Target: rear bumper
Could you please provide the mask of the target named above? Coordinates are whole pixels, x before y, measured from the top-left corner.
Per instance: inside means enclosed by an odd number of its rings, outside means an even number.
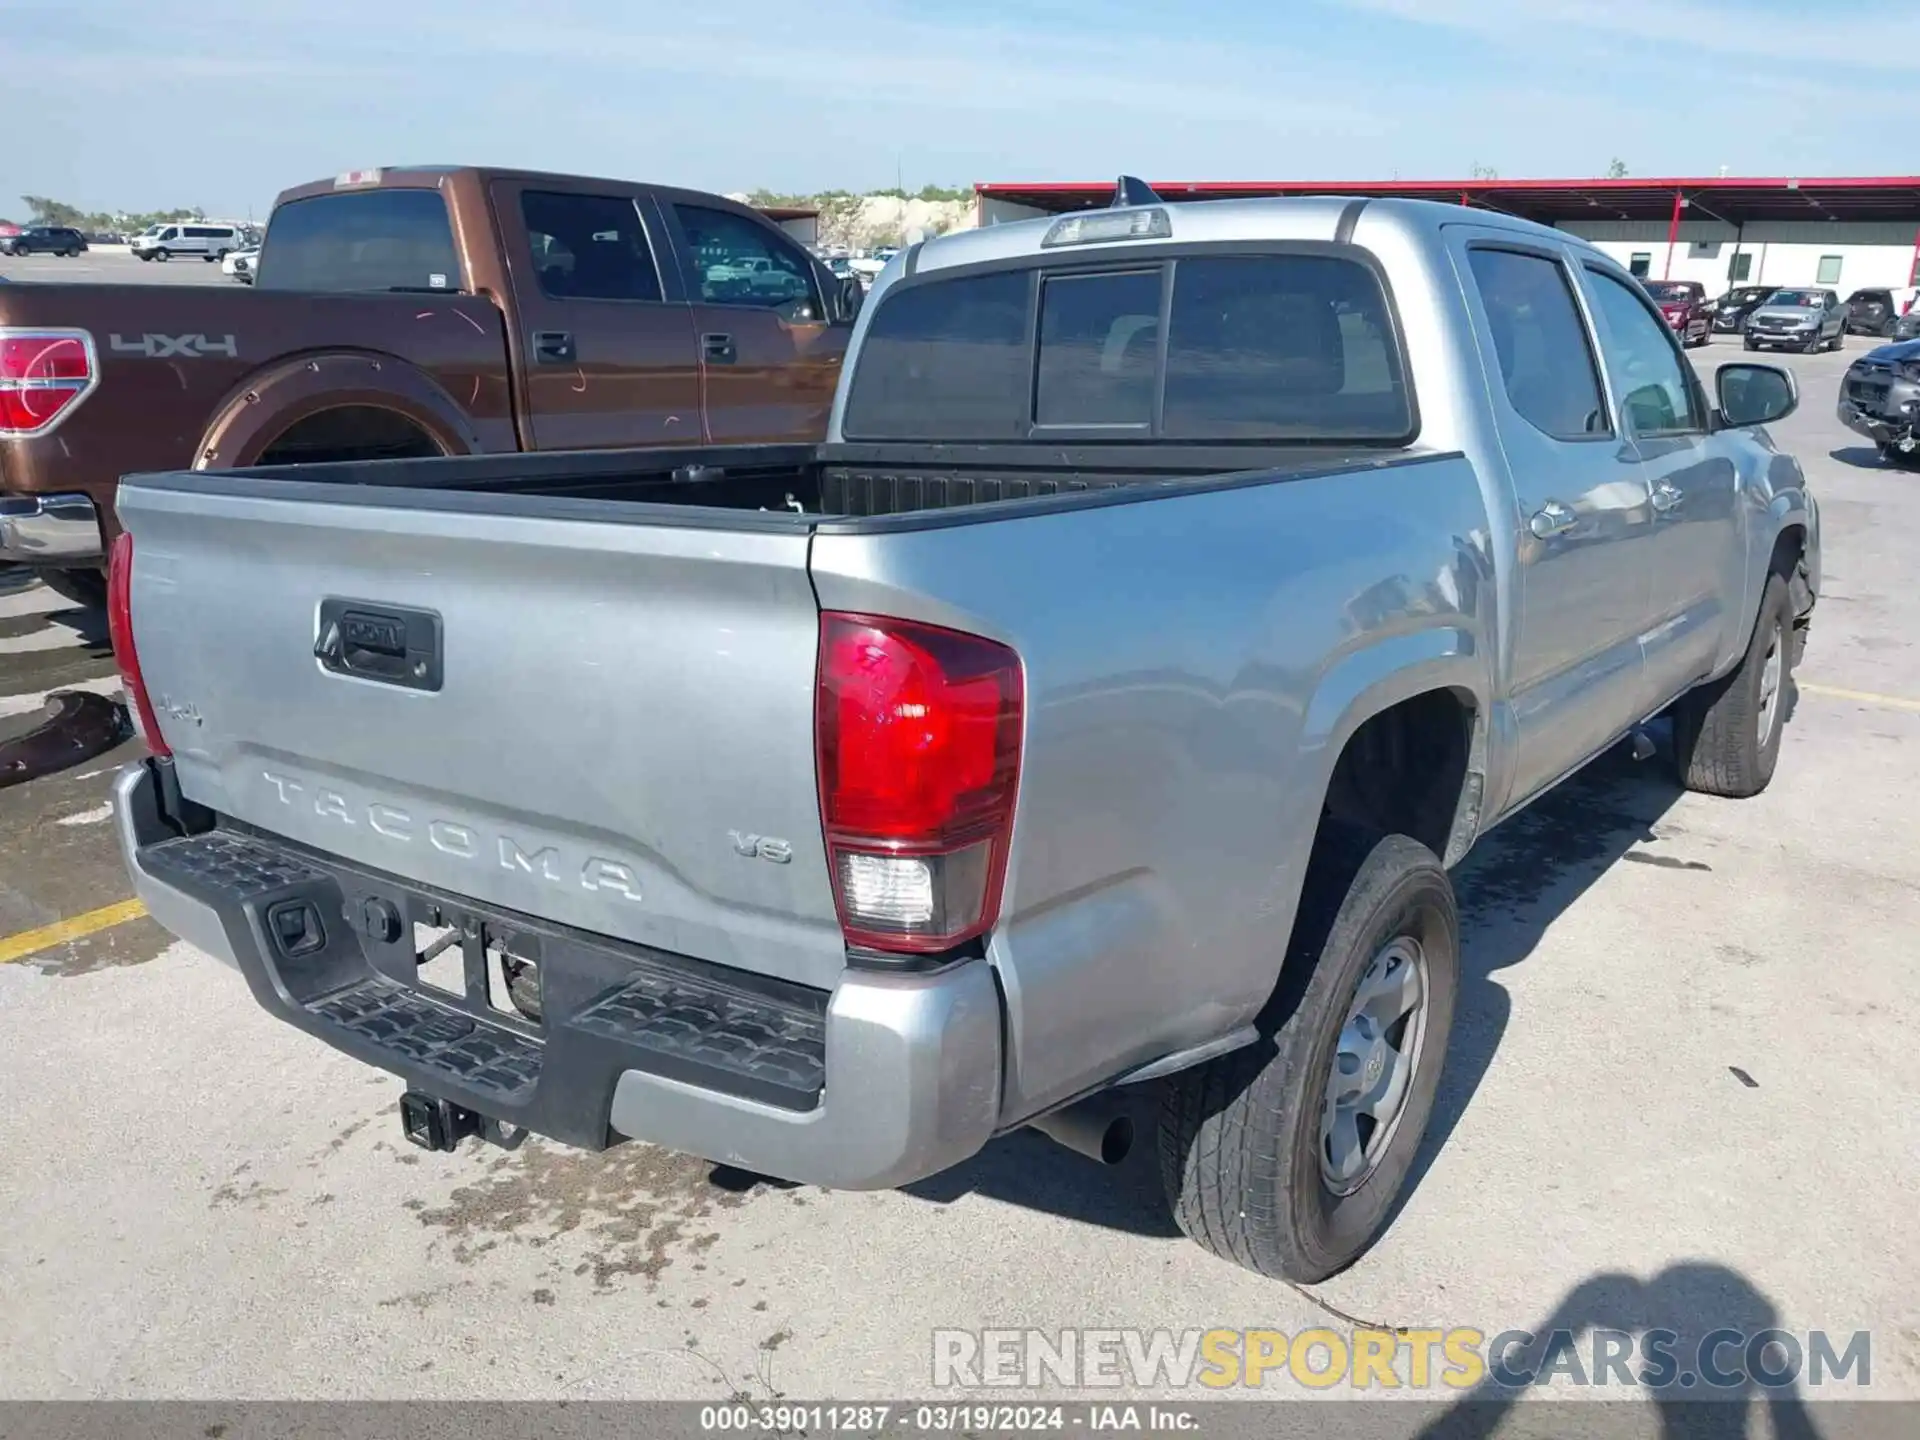
[[[425,1091],[515,1127],[593,1149],[632,1137],[789,1180],[847,1189],[889,1188],[941,1171],[977,1152],[998,1126],[1002,1020],[997,989],[984,959],[919,976],[849,971],[831,995],[486,910],[250,832],[225,830],[180,837],[164,820],[153,761],[123,771],[115,787],[116,826],[136,892],[163,926],[242,972],[260,1005],[281,1019]],[[467,937],[469,994],[452,996],[418,982],[412,925],[432,913]],[[542,1018],[536,1023],[486,1004],[485,951],[490,944],[540,965]],[[402,933],[385,942],[369,904],[394,906]]]
[[[98,513],[92,499],[81,492],[43,495],[0,496],[0,560],[31,564],[65,565],[98,560],[104,554]]]

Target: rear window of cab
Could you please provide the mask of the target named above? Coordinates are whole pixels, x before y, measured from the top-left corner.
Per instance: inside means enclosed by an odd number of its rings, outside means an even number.
[[[1166,261],[1065,270],[1005,269],[897,284],[884,295],[868,324],[848,393],[841,429],[848,440],[1029,440],[1056,437],[1210,441],[1249,440],[1405,444],[1414,437],[1413,409],[1389,305],[1375,270],[1355,257],[1323,253],[1189,255]]]
[[[257,267],[256,288],[324,292],[459,292],[463,285],[446,202],[436,189],[388,188],[318,195],[282,204],[272,213]]]

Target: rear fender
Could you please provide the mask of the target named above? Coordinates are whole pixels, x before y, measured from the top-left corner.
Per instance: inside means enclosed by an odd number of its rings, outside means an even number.
[[[232,468],[253,465],[278,436],[294,424],[316,413],[349,406],[368,406],[396,412],[417,425],[448,455],[476,453],[486,448],[472,420],[446,390],[416,366],[389,354],[338,351],[286,357],[249,377],[221,404],[192,461],[195,469]]]
[[[1462,858],[1477,832],[1487,779],[1490,665],[1473,630],[1454,624],[1394,634],[1346,654],[1325,671],[1309,702],[1301,730],[1301,764],[1317,781],[1300,789],[1303,804],[1314,811],[1296,816],[1297,833],[1309,833],[1318,825],[1318,810],[1346,744],[1366,721],[1407,699],[1436,690],[1451,690],[1469,698],[1475,715],[1461,800],[1444,861],[1450,865]]]

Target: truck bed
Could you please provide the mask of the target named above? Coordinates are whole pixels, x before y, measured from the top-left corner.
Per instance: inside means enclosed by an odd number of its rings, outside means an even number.
[[[708,511],[707,522],[738,528],[741,510],[807,518],[834,530],[846,523],[994,506],[988,518],[1003,516],[1007,507],[1055,509],[1144,498],[1150,490],[1213,488],[1383,467],[1433,455],[1399,449],[1293,446],[987,445],[873,444],[707,446],[673,450],[552,452],[308,465],[231,472],[302,485],[356,487],[356,503],[435,509],[471,508],[471,496],[608,503],[648,507],[651,523],[701,524],[698,513],[660,514],[660,510]],[[564,506],[546,513],[586,518],[580,507]],[[195,486],[219,487],[219,477],[199,475]],[[788,529],[793,520],[769,522]]]

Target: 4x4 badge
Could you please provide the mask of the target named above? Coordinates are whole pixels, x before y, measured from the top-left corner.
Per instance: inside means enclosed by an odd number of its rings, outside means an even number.
[[[202,334],[168,335],[147,333],[129,341],[117,332],[110,335],[110,347],[113,352],[140,354],[150,358],[200,358],[212,354],[222,354],[231,359],[237,359],[237,341],[234,335],[228,334],[215,339]]]

